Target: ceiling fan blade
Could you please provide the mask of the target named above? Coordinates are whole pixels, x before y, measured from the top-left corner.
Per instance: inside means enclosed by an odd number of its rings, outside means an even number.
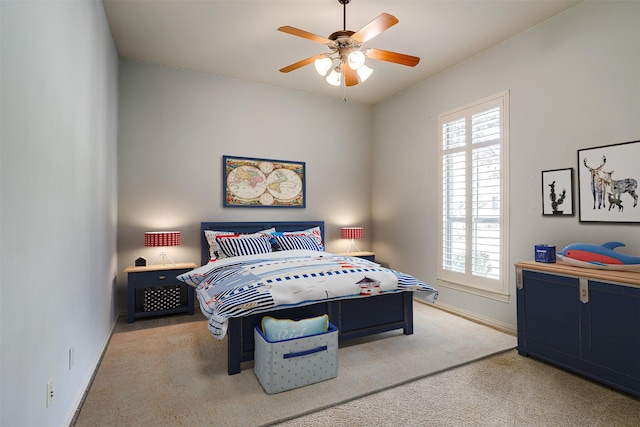
[[[304,38],[318,43],[325,44],[331,44],[332,42],[331,40],[314,34],[294,27],[288,26],[283,26],[278,28],[278,31]]]
[[[382,13],[364,27],[352,35],[351,38],[359,43],[363,43],[367,41],[391,27],[399,22],[397,18],[392,15],[386,13]]]
[[[319,54],[302,60],[281,69],[278,71],[285,73],[292,71],[307,65],[315,61],[315,59],[317,59],[327,56],[324,54]]]
[[[341,66],[342,73],[345,79],[345,82],[346,86],[354,86],[358,84],[359,83],[358,79],[357,72],[349,67],[346,63],[342,63]]]
[[[385,61],[395,63],[402,65],[413,67],[419,63],[420,59],[419,57],[412,56],[395,52],[372,48],[368,48],[365,53],[366,57],[373,59]]]

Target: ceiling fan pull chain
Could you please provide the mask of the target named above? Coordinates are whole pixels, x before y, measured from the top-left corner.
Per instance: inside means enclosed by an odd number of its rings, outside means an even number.
[[[346,83],[344,73],[341,73],[341,80],[343,91],[343,100],[346,104],[347,101],[346,94]]]

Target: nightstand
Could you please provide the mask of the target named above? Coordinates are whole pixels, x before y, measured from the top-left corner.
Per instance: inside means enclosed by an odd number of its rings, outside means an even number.
[[[340,253],[337,255],[345,256],[349,256],[362,258],[370,261],[375,262],[375,253],[373,252],[361,251],[363,252],[358,252]]]
[[[196,263],[180,263],[137,267],[129,266],[123,270],[128,274],[128,312],[127,323],[133,323],[137,318],[186,312],[190,315],[194,315],[195,288],[178,280],[177,276],[196,268]]]

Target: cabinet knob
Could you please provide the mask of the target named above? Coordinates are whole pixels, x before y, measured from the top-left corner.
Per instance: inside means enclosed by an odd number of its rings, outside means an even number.
[[[167,277],[164,275],[160,275],[158,279],[161,280],[163,280]]]

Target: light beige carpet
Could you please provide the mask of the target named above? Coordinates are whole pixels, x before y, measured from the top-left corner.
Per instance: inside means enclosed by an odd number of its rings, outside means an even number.
[[[226,341],[217,341],[209,333],[204,320],[157,327],[144,327],[163,324],[161,319],[138,320],[132,325],[118,323],[93,383],[76,420],[76,426],[251,426],[267,425],[338,404],[479,359],[515,347],[517,338],[414,301],[414,335],[407,336],[398,331],[342,343],[338,353],[339,373],[337,378],[270,396],[265,393],[254,375],[252,362],[244,363],[241,374],[230,376],[226,373]]]
[[[411,427],[640,427],[640,399],[628,395],[530,357],[519,356],[515,349],[468,364],[354,400],[277,424],[277,427],[341,427],[346,426]]]

